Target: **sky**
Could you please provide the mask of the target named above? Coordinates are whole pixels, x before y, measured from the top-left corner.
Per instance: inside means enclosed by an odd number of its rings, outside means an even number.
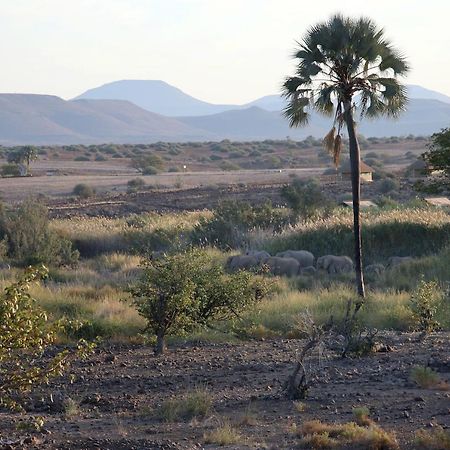
[[[294,62],[292,55],[296,45],[310,26],[338,12],[355,17],[368,16],[385,29],[386,36],[407,56],[412,69],[406,81],[450,95],[450,33],[448,27],[450,0],[379,0],[372,2],[361,0],[323,0],[315,1],[293,0],[0,0],[0,28],[2,32],[0,82],[0,92],[52,94],[69,99],[91,88],[119,79],[154,79],[163,80],[200,99],[215,103],[244,103],[265,95],[278,93],[284,77],[293,74]]]

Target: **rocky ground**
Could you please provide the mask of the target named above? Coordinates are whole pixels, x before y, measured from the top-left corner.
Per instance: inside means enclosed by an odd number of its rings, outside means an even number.
[[[308,420],[319,419],[325,422],[343,422],[352,421],[352,408],[364,406],[369,408],[372,419],[384,429],[394,431],[403,449],[412,448],[410,443],[415,431],[421,428],[430,429],[439,426],[450,429],[450,392],[447,384],[450,379],[450,333],[436,333],[419,342],[417,334],[390,334],[383,337],[393,351],[376,353],[366,357],[341,359],[331,354],[315,355],[313,365],[318,371],[318,381],[311,389],[301,408],[296,408],[294,403],[284,397],[282,387],[293,367],[295,356],[303,342],[299,340],[273,340],[226,344],[181,345],[174,347],[164,357],[155,357],[148,346],[122,345],[102,347],[87,361],[78,363],[72,370],[76,377],[72,383],[66,378],[49,386],[29,404],[27,415],[0,413],[0,449],[79,449],[181,449],[220,448],[213,444],[205,444],[204,434],[216,428],[226,420],[235,426],[241,436],[239,443],[225,447],[235,449],[295,449],[299,441],[292,429]],[[166,399],[178,397],[199,387],[207,390],[212,396],[212,407],[206,418],[186,421],[165,422],[157,417],[161,405]],[[443,381],[439,387],[427,389],[418,387],[410,378],[412,367],[429,365]],[[27,429],[31,419],[38,416],[43,417],[44,424],[40,431]],[[67,409],[69,397],[75,406]]]

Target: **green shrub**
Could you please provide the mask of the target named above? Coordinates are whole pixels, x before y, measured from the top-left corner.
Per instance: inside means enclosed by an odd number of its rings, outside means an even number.
[[[159,171],[156,167],[152,166],[147,166],[142,169],[142,174],[145,175],[155,175],[159,173]]]
[[[228,161],[222,161],[220,165],[220,168],[225,171],[230,171],[239,170],[241,169],[239,165],[232,163]]]
[[[95,190],[90,186],[86,184],[82,183],[76,185],[73,189],[72,194],[82,199],[86,199],[91,197],[95,195]]]
[[[232,275],[225,274],[223,266],[213,262],[211,257],[205,251],[197,249],[193,249],[156,259],[146,260],[143,267],[143,274],[138,284],[130,289],[134,305],[139,313],[147,322],[146,330],[156,336],[157,340],[155,351],[158,355],[164,352],[166,335],[188,331],[196,327],[209,325],[211,321],[233,317],[246,307],[261,299],[268,291],[268,285],[263,279],[255,277],[251,274],[243,271]]]
[[[17,209],[5,210],[0,210],[0,241],[5,241],[6,252],[8,257],[17,264],[22,265],[31,265],[40,263],[56,265],[73,264],[78,260],[79,252],[72,250],[72,245],[70,241],[61,237],[49,228],[48,212],[46,207],[41,203],[32,198],[23,202]]]
[[[292,211],[293,221],[297,221],[300,217],[304,221],[315,217],[319,217],[330,212],[331,208],[331,203],[325,195],[324,195],[320,186],[315,180],[309,180],[305,181],[300,179],[294,179],[291,184],[283,187],[281,193],[282,198],[285,200],[288,206]]]
[[[19,165],[15,164],[5,164],[1,166],[1,176],[4,177],[16,177],[21,176],[21,171]]]
[[[86,156],[78,156],[74,158],[74,161],[81,162],[86,161],[90,161],[90,157]]]
[[[146,183],[145,182],[143,179],[138,177],[130,180],[127,182],[128,192],[134,192],[144,187]]]
[[[415,325],[417,331],[431,332],[437,329],[439,329],[440,325],[435,319],[436,313],[443,298],[443,294],[439,287],[438,283],[434,281],[426,281],[422,279],[415,290],[411,295],[410,305]]]
[[[389,193],[393,191],[398,191],[400,188],[400,184],[397,179],[385,178],[379,183],[378,187],[378,191],[381,193],[385,194]]]
[[[199,243],[205,245],[215,245],[223,249],[236,248],[245,245],[246,233],[251,230],[256,228],[280,231],[286,223],[286,219],[280,211],[274,208],[268,202],[258,206],[253,206],[246,202],[234,201],[224,201],[214,210],[212,219],[201,218],[199,222],[192,231],[191,238],[194,243]]]
[[[42,384],[47,383],[50,378],[62,375],[74,358],[86,355],[91,348],[85,341],[80,341],[76,353],[65,350],[56,353],[52,352],[48,354],[44,360],[43,355],[55,342],[60,324],[48,325],[47,316],[41,309],[36,306],[35,301],[29,294],[29,288],[32,283],[38,281],[46,276],[47,270],[42,266],[41,268],[29,268],[17,282],[7,287],[0,299],[0,321],[2,328],[0,335],[0,406],[21,410],[22,395]]]

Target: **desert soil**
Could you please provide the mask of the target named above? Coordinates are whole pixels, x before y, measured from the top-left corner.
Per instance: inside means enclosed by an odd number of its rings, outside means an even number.
[[[416,365],[431,366],[447,383],[450,378],[450,333],[436,333],[419,342],[416,334],[391,334],[382,336],[393,350],[356,359],[341,359],[330,353],[314,358],[314,367],[318,367],[318,379],[304,402],[304,411],[298,413],[292,401],[285,399],[282,387],[293,366],[296,353],[302,345],[301,340],[272,340],[222,344],[176,345],[163,357],[155,357],[148,346],[126,344],[102,347],[87,361],[77,363],[73,370],[76,379],[72,384],[67,377],[48,386],[24,416],[2,412],[0,416],[0,449],[47,449],[52,450],[111,449],[216,449],[217,445],[204,445],[204,435],[228,419],[238,430],[242,437],[239,443],[226,447],[230,449],[296,449],[298,441],[292,426],[314,419],[330,422],[351,422],[353,408],[363,406],[370,408],[372,419],[384,429],[395,431],[403,449],[408,449],[414,432],[419,428],[450,427],[450,392],[444,389],[421,389],[410,380],[411,368]],[[163,401],[190,391],[200,386],[208,389],[213,399],[212,411],[205,419],[171,423],[163,422],[155,416]],[[17,424],[28,419],[33,415],[44,416],[45,424],[43,430],[31,432],[17,431]],[[61,400],[68,397],[79,403],[79,413],[66,419],[60,411]]]

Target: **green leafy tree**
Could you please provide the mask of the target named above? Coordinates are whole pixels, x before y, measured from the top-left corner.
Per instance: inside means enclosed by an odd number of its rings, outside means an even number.
[[[228,200],[220,203],[215,209],[211,218],[201,218],[199,222],[192,231],[191,238],[194,243],[217,246],[223,249],[237,248],[246,245],[246,238],[249,231],[256,228],[267,229],[272,229],[279,232],[286,223],[286,219],[280,211],[274,208],[269,201],[260,205],[253,206],[246,202]]]
[[[31,284],[47,276],[47,269],[42,266],[38,268],[28,268],[20,279],[6,288],[0,298],[0,322],[1,326],[0,341],[0,406],[18,410],[22,410],[21,401],[22,395],[47,382],[53,377],[61,376],[75,358],[86,356],[93,347],[85,341],[78,341],[77,351],[63,350],[45,357],[43,353],[54,344],[58,333],[62,327],[61,323],[48,324],[46,313],[38,307],[29,292]]]
[[[309,180],[305,181],[300,179],[296,179],[289,185],[287,185],[282,188],[281,195],[285,200],[292,211],[292,221],[295,222],[300,218],[304,221],[320,215],[325,214],[331,210],[332,206],[329,200],[322,191],[317,181],[313,180]]]
[[[442,176],[437,183],[445,187],[450,187],[450,128],[446,128],[437,133],[433,134],[431,137],[431,142],[429,145],[429,149],[423,156],[426,161],[434,168],[432,169],[442,171]]]
[[[0,242],[3,242],[6,249],[6,255],[16,264],[24,266],[42,263],[56,265],[72,264],[76,262],[79,256],[78,251],[73,250],[71,241],[60,236],[49,227],[48,210],[43,204],[35,199],[28,199],[20,204],[17,208],[0,208]]]
[[[235,274],[225,274],[223,267],[213,261],[204,250],[196,249],[190,249],[181,253],[170,255],[153,260],[146,260],[143,266],[144,272],[140,281],[136,286],[130,289],[133,298],[133,302],[138,311],[147,321],[147,331],[156,336],[157,340],[155,350],[155,354],[163,354],[166,348],[166,335],[185,332],[199,326],[209,326],[213,320],[224,320],[237,315],[244,308],[256,302],[266,295],[269,289],[268,282],[247,272],[239,272]]]
[[[365,296],[362,262],[360,210],[360,150],[355,127],[354,114],[358,106],[361,116],[374,117],[380,115],[395,116],[405,109],[406,101],[405,88],[398,80],[398,76],[404,76],[408,71],[408,66],[405,60],[384,36],[383,30],[378,28],[372,20],[364,18],[356,19],[335,15],[327,21],[311,27],[306,33],[295,54],[298,61],[295,75],[286,79],[284,85],[284,95],[289,100],[283,114],[290,120],[290,126],[298,126],[307,123],[309,117],[308,108],[330,116],[334,116],[334,125],[324,140],[324,146],[333,155],[334,163],[338,164],[342,146],[342,128],[346,127],[348,132],[353,202],[355,249],[355,263],[358,293],[361,297]]]

